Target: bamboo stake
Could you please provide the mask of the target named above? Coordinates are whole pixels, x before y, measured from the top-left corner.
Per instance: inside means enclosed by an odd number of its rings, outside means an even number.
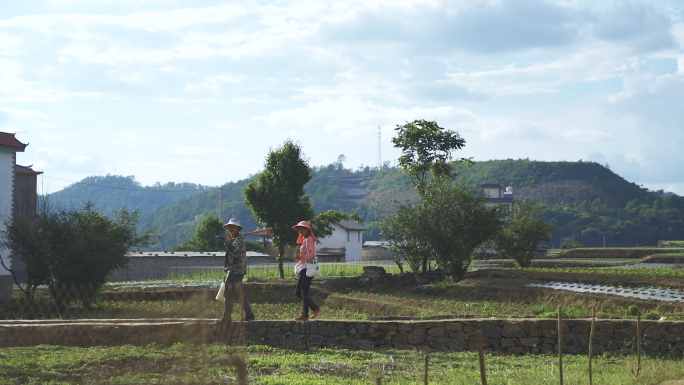
[[[424,384],[427,385],[428,385],[428,350],[427,345],[424,349],[424,359],[425,363],[424,378]]]
[[[596,312],[596,307],[594,307],[593,312],[591,326],[590,330],[589,345],[589,385],[593,385],[592,367],[593,347],[593,340],[595,324]]]
[[[640,374],[641,364],[641,341],[640,320],[640,311],[641,310],[637,311],[637,337],[638,359],[638,363],[636,376],[637,380]]]
[[[563,368],[562,364],[563,350],[563,339],[562,310],[562,306],[558,306],[558,337],[559,349],[558,354],[559,360],[559,371],[560,385],[563,385]]]
[[[218,359],[218,363],[223,365],[230,366],[236,366],[238,372],[237,379],[239,385],[247,385],[247,374],[246,363],[243,357],[239,356],[223,356]]]
[[[477,335],[477,339],[479,354],[479,359],[481,376],[481,380],[483,385],[487,385],[485,365],[484,358],[483,344],[483,340],[482,331],[478,330],[476,333]]]
[[[302,322],[301,326],[304,328],[305,340],[305,349],[308,350],[310,349],[310,331],[308,319],[306,319]],[[304,291],[302,289],[302,313],[307,305],[305,299]]]

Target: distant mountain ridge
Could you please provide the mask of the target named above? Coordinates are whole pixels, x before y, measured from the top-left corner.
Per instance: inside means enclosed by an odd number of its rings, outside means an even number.
[[[143,212],[149,212],[160,206],[168,205],[178,201],[195,195],[204,191],[208,191],[214,187],[200,185],[189,183],[175,183],[171,182],[164,184],[157,183],[152,186],[143,186],[132,176],[109,175],[104,176],[90,176],[57,192],[49,194],[50,204],[62,206],[79,206],[88,201],[92,202],[97,208],[103,211],[117,210],[124,206],[130,209],[137,209]]]
[[[586,246],[613,246],[656,246],[658,239],[684,239],[684,198],[677,196],[663,197],[625,180],[608,168],[593,162],[546,162],[508,159],[478,162],[471,166],[456,166],[457,181],[476,187],[486,183],[496,183],[513,187],[516,200],[534,199],[546,205],[545,220],[559,227],[551,242],[552,247],[578,242]],[[206,215],[219,213],[222,220],[237,216],[249,231],[258,225],[243,202],[242,188],[248,183],[248,179],[227,183],[219,188],[187,184],[157,185],[153,188],[173,190],[183,186],[189,190],[178,195],[146,190],[131,177],[86,177],[87,183],[117,180],[116,186],[137,186],[140,191],[124,189],[103,192],[101,188],[83,185],[78,188],[62,190],[61,199],[74,202],[90,200],[100,209],[117,208],[124,204],[130,209],[139,208],[142,212],[140,230],[155,228],[162,237],[161,244],[153,249],[164,250],[187,239]],[[408,176],[399,169],[393,168],[374,169],[366,168],[355,171],[343,169],[339,164],[312,168],[314,176],[305,189],[311,195],[317,213],[331,209],[358,214],[366,220],[364,239],[373,240],[382,237],[377,223],[383,215],[393,212],[395,201],[416,201],[417,197]],[[150,194],[149,199],[140,194]]]

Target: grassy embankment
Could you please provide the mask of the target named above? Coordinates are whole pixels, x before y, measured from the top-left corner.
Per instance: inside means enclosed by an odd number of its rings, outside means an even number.
[[[0,376],[3,384],[205,384],[235,383],[236,369],[220,366],[215,362],[220,356],[239,355],[246,359],[249,384],[371,384],[380,376],[383,384],[413,384],[422,383],[424,368],[422,351],[356,351],[329,349],[294,350],[269,348],[264,346],[234,347],[223,345],[194,345],[176,344],[170,347],[151,345],[143,347],[130,346],[81,348],[40,345],[42,346],[0,349]],[[684,376],[684,366],[679,358],[641,356],[641,376],[636,380],[637,357],[633,355],[625,356],[603,355],[593,359],[593,380],[595,384],[654,384]],[[485,358],[488,384],[541,384],[558,382],[558,357],[550,355],[501,356],[486,353]],[[476,353],[462,352],[458,353],[429,353],[429,383],[434,384],[480,384],[478,357]],[[588,372],[587,357],[582,355],[563,355],[564,382],[571,384],[588,384]]]

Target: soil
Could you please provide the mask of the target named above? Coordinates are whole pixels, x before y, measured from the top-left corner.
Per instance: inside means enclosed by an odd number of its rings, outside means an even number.
[[[603,258],[639,259],[656,254],[677,253],[682,253],[682,248],[638,248],[634,249],[626,248],[580,248],[578,249],[571,249],[558,254],[555,258],[571,258],[575,259],[588,258],[594,259]]]

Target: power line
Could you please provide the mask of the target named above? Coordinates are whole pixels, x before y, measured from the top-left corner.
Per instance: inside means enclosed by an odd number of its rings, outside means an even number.
[[[95,184],[84,182],[76,182],[58,178],[53,177],[43,176],[45,178],[57,180],[71,183],[76,184],[86,185],[94,187],[121,190],[125,190],[145,192],[190,192],[203,191],[201,190],[168,190],[156,189],[158,190],[139,188],[141,189],[122,187],[110,186]],[[212,187],[206,190],[215,189],[217,188]]]

